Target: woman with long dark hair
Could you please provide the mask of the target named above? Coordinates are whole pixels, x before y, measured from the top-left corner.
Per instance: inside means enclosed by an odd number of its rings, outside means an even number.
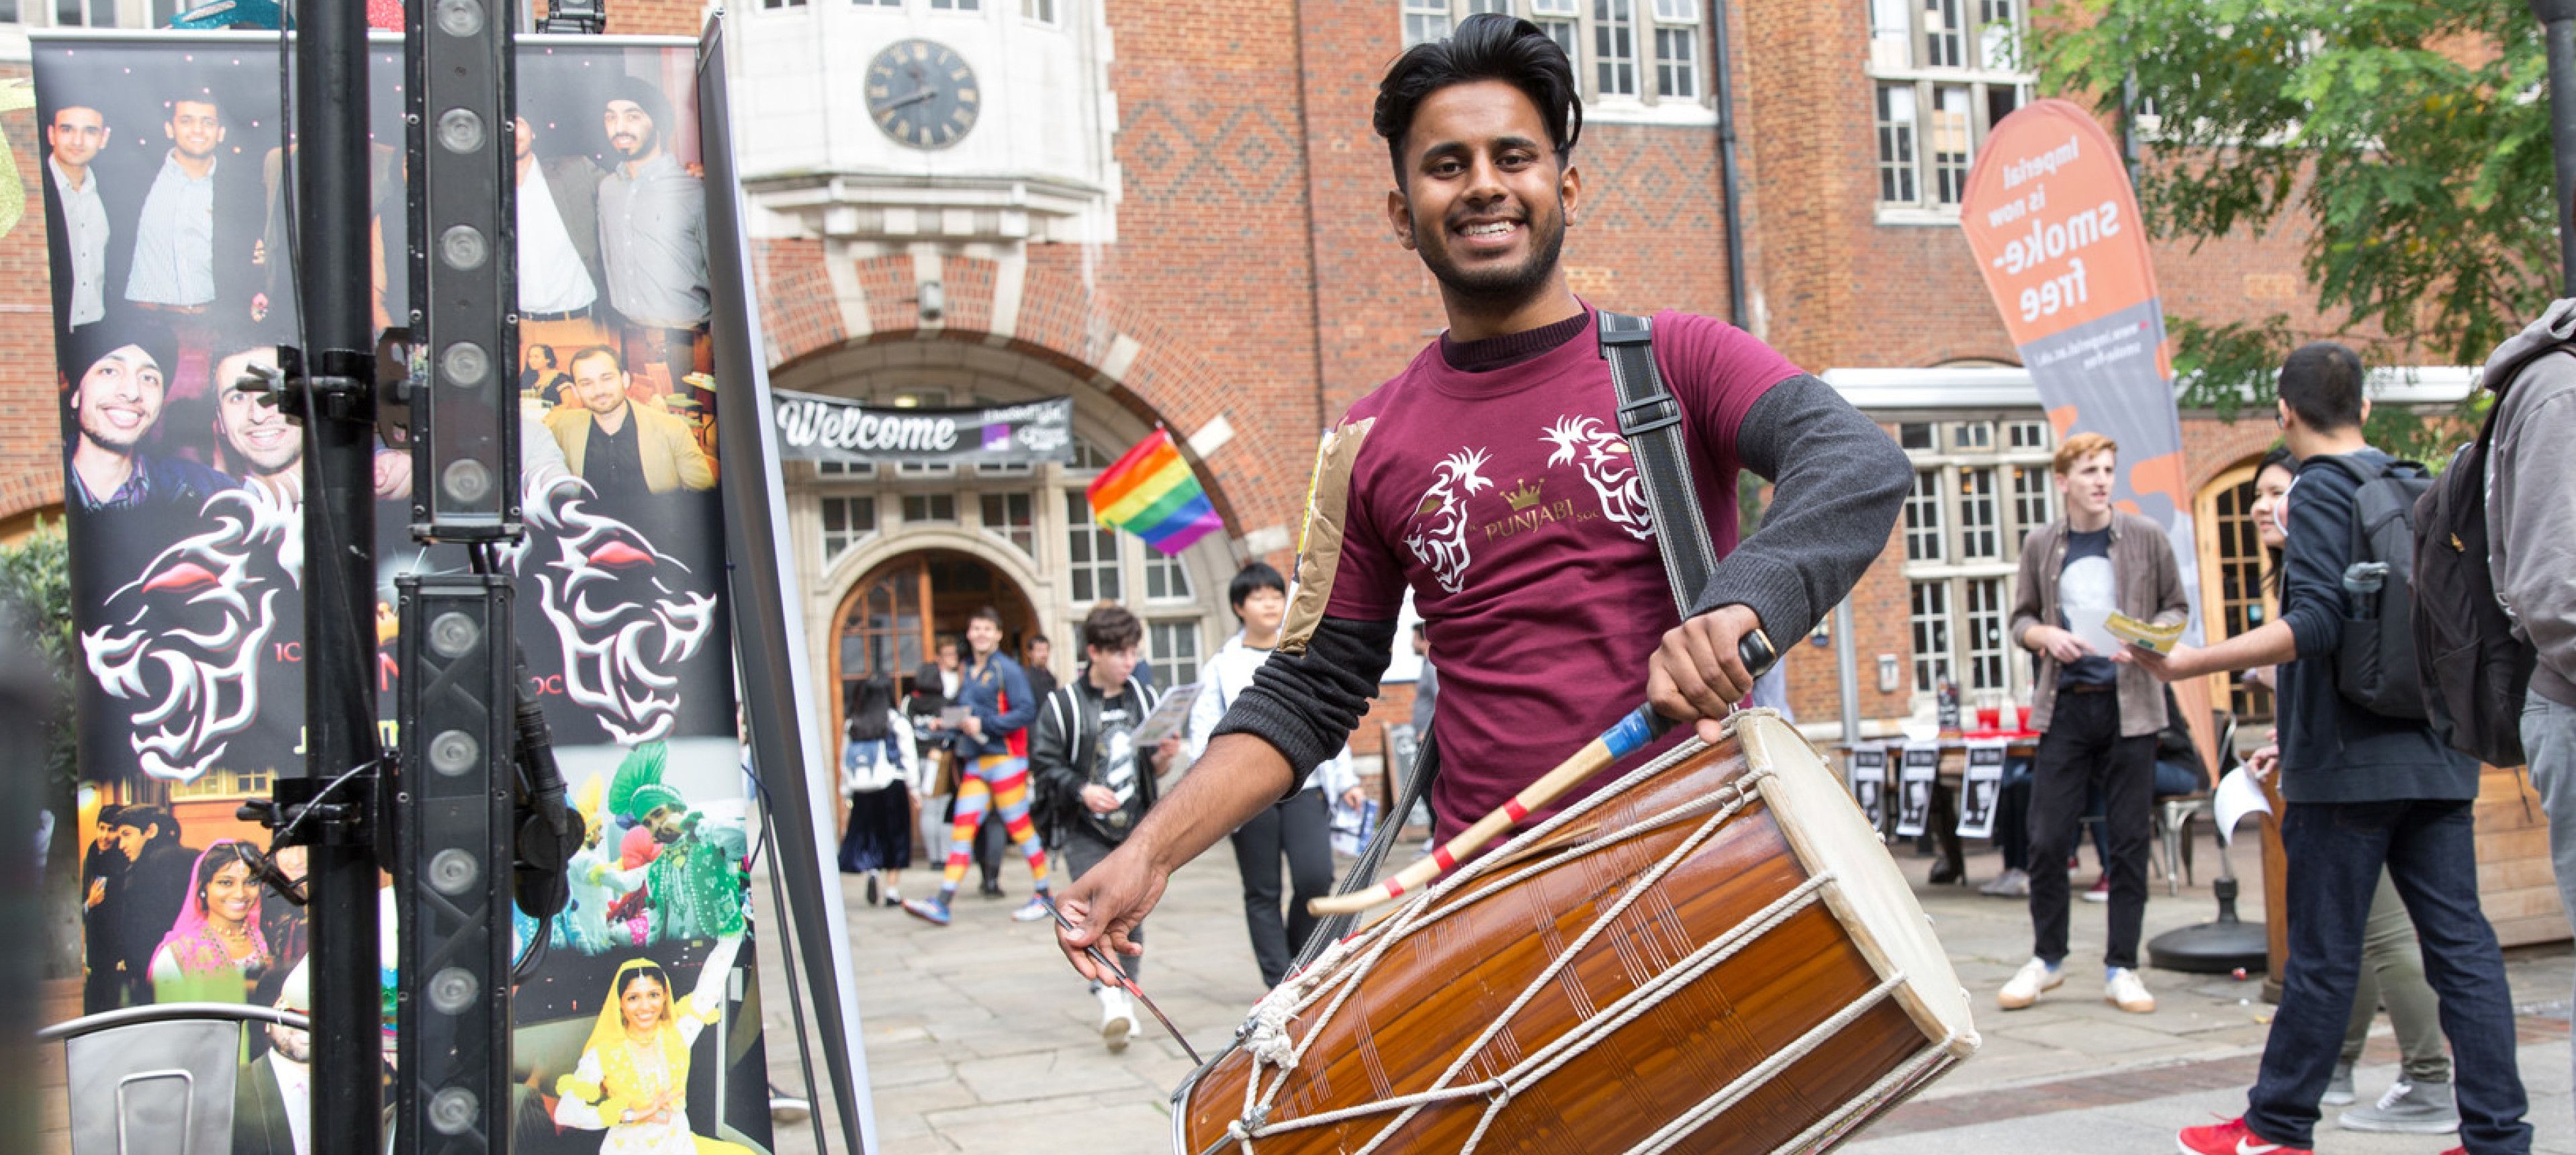
[[[274,960],[257,919],[262,888],[254,876],[250,845],[235,839],[219,840],[198,856],[191,877],[192,883],[171,927],[154,952],[149,973],[157,987],[167,988],[192,977],[221,976],[247,983],[256,982]],[[173,1001],[181,996],[173,995],[160,1001]]]
[[[914,752],[912,726],[896,707],[892,678],[878,673],[852,688],[846,710],[841,787],[850,807],[839,854],[839,867],[844,873],[867,873],[867,903],[899,904],[899,874],[912,858]]]

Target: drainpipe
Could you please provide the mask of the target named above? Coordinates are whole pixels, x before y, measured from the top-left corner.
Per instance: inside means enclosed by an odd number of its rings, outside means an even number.
[[[1750,330],[1740,204],[1736,130],[1732,94],[1728,0],[1711,0],[1712,56],[1712,77],[1723,194],[1723,212],[1729,291],[1730,320],[1737,328]]]

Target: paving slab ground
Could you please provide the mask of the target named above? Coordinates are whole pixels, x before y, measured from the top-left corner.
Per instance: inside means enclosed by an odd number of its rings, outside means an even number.
[[[1030,888],[1025,871],[1012,864],[1007,901],[961,897],[954,926],[937,929],[890,909],[861,907],[862,885],[844,887],[863,1022],[861,1032],[881,1147],[885,1153],[1163,1152],[1169,1145],[1168,1093],[1190,1069],[1189,1059],[1149,1019],[1124,1054],[1106,1054],[1096,1032],[1098,1007],[1056,952],[1048,929],[1007,917]],[[1992,995],[2031,950],[2025,904],[1982,897],[1971,887],[1922,883],[1929,861],[1901,847],[1897,854],[1975,1003],[1983,1051],[1844,1148],[1865,1155],[1991,1155],[2049,1151],[2169,1153],[2177,1127],[2239,1113],[2271,1018],[2258,981],[2146,971],[2160,1008],[2151,1015],[2127,1015],[2102,1001],[2097,977],[2107,908],[2076,903],[2067,983],[2031,1009],[2007,1014],[1993,1009]],[[1219,851],[1179,872],[1149,927],[1144,987],[1205,1053],[1228,1038],[1262,989],[1246,936],[1233,857]],[[2511,951],[2507,969],[2520,1015],[2521,1067],[2542,1152],[2576,1155],[2576,1099],[2571,1099],[2567,1017],[2576,959],[2564,946]],[[2212,918],[2216,907],[2207,883],[2218,852],[2205,833],[2195,855],[2204,873],[2176,897],[2158,880],[2146,911],[2147,936]],[[2334,1129],[2331,1114],[2318,1132],[2318,1150],[2336,1155],[2429,1155],[2457,1144],[2457,1137],[2371,1135]],[[776,951],[762,954],[774,1083],[802,1085]],[[2374,1096],[2394,1079],[2396,1053],[2383,1019],[2358,1078],[2363,1093]],[[781,1155],[812,1153],[812,1132],[802,1124],[780,1126]],[[1992,878],[2000,862],[1991,852],[1968,859],[1973,883]],[[2261,919],[2260,884],[2249,876],[2243,917]],[[2076,885],[2090,883],[2095,868],[2088,850]],[[915,891],[936,876],[912,871],[905,881]]]

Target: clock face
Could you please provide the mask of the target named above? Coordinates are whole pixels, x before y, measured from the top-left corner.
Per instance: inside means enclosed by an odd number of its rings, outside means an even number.
[[[957,53],[942,45],[918,38],[894,42],[874,59],[867,70],[865,96],[869,114],[881,130],[897,142],[917,148],[934,149],[954,144],[974,127],[980,107],[980,89],[972,69]]]

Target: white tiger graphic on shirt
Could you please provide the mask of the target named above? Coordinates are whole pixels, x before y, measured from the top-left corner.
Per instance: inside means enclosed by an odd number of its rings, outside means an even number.
[[[1547,428],[1541,439],[1556,447],[1547,462],[1551,466],[1578,463],[1582,475],[1598,497],[1604,517],[1640,540],[1652,539],[1654,531],[1641,479],[1627,442],[1596,418],[1576,415],[1563,417]]]
[[[1489,456],[1485,449],[1465,448],[1444,458],[1435,471],[1435,478],[1414,511],[1414,530],[1404,540],[1415,556],[1433,572],[1442,589],[1452,594],[1462,591],[1470,558],[1466,538],[1466,498],[1492,486],[1479,472]]]

